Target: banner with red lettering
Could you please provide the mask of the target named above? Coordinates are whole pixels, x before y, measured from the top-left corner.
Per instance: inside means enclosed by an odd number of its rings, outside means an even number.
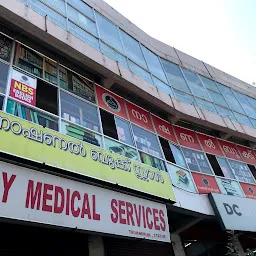
[[[195,132],[187,129],[176,126],[174,126],[174,129],[178,139],[179,143],[183,146],[199,150],[202,150],[198,140],[196,136]]]
[[[239,145],[237,145],[238,150],[242,156],[245,162],[252,165],[256,165],[256,158],[254,154],[253,149]]]
[[[240,184],[246,197],[249,198],[256,199],[256,185],[249,184],[240,182]]]
[[[11,70],[12,74],[10,87],[10,91],[9,95],[14,98],[26,103],[30,105],[36,106],[36,95],[37,81],[36,79],[22,73],[15,70]]]
[[[148,112],[141,108],[127,101],[126,100],[126,104],[130,120],[132,122],[148,130],[153,131],[154,131],[150,116],[149,112]]]
[[[215,179],[215,177],[199,173],[197,173],[191,172],[195,183],[198,191],[200,194],[217,193],[221,193],[221,192]]]
[[[226,157],[236,160],[243,161],[243,160],[235,144],[234,144],[230,142],[218,139],[218,141]]]
[[[36,171],[6,163],[0,161],[0,195],[1,199],[0,210],[0,217],[54,225],[104,233],[166,242],[170,242],[169,228],[166,207],[162,204],[94,186]]]
[[[223,154],[216,139],[216,138],[200,133],[197,133],[197,136],[205,152],[209,153],[210,154],[223,156]]]
[[[125,107],[124,102],[124,100],[120,97],[111,92],[106,90],[103,88],[99,86],[96,86],[96,92],[98,103],[98,105],[102,108],[107,110],[113,113],[126,119],[128,119],[127,116]]]
[[[151,115],[153,121],[157,134],[161,136],[166,139],[175,143],[177,143],[177,141],[172,128],[171,124],[164,120],[154,115]]]

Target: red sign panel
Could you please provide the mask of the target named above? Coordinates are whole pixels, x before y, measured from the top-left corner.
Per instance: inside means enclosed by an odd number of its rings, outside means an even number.
[[[192,175],[198,191],[200,194],[217,193],[221,193],[221,192],[215,179],[213,176],[211,176],[199,173],[193,173],[192,171]]]
[[[96,92],[98,103],[99,106],[113,113],[126,119],[128,119],[127,116],[125,107],[124,102],[124,100],[120,97],[108,91],[101,87],[97,86],[96,87]]]
[[[128,110],[130,121],[148,130],[153,131],[153,126],[151,121],[149,112],[148,112],[141,108],[131,103],[126,101],[126,105]]]
[[[251,198],[256,199],[256,186],[254,185],[249,184],[245,183],[241,183],[240,181],[240,184],[243,190],[245,195],[247,198]]]
[[[203,134],[199,133],[197,133],[197,136],[205,152],[215,155],[220,155],[222,156],[223,154],[216,139],[216,138]]]
[[[199,150],[201,150],[201,147],[197,138],[195,132],[190,130],[175,126],[174,125],[174,129],[180,144],[187,147]]]
[[[232,143],[227,141],[219,140],[218,139],[221,149],[222,147],[223,153],[224,151],[225,156],[232,159],[241,161],[242,159],[242,158],[235,144]]]
[[[254,154],[253,149],[239,145],[237,145],[238,150],[242,156],[245,162],[252,165],[256,165],[256,158]]]
[[[172,128],[171,124],[166,121],[159,118],[157,116],[151,115],[157,134],[175,143],[177,143],[177,141]]]

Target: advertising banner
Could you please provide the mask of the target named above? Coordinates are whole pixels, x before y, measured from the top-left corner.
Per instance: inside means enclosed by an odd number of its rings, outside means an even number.
[[[249,198],[256,199],[256,185],[249,184],[240,182],[240,184],[246,197]]]
[[[167,242],[170,242],[169,228],[166,208],[165,205],[147,200],[78,182],[51,175],[5,163],[0,162],[0,194],[1,198],[0,211],[0,217],[3,217],[27,221],[80,229],[137,238]]]
[[[175,199],[169,177],[167,173],[141,163],[131,160],[126,157],[112,153],[95,146],[59,133],[7,114],[0,112],[0,151],[25,158],[51,166],[77,173],[116,184],[163,198],[166,198],[174,201]]]
[[[253,149],[239,145],[237,145],[238,150],[242,156],[245,162],[252,165],[256,165],[256,158],[254,154]]]
[[[194,179],[194,181],[197,187],[197,189],[200,194],[217,193],[221,193],[221,192],[215,179],[215,177],[199,173],[196,173],[192,172],[192,175]]]
[[[243,193],[238,182],[236,181],[222,178],[216,177],[216,180],[218,185],[220,189],[222,194],[230,195],[235,196],[239,196],[244,197]]]
[[[202,150],[198,140],[194,131],[193,131],[176,126],[174,126],[174,129],[178,139],[179,143],[183,146],[199,150]]]
[[[218,139],[218,141],[226,157],[236,160],[242,161],[242,158],[239,153],[237,149],[236,145],[230,142],[221,140]]]
[[[197,133],[197,136],[205,152],[206,152],[210,154],[223,156],[223,154],[216,139],[216,138],[203,134],[199,133]]]
[[[166,139],[175,143],[177,143],[177,141],[172,128],[171,124],[166,121],[161,119],[158,117],[154,115],[151,115],[153,121],[157,134],[161,136]]]
[[[36,104],[36,95],[37,81],[36,79],[15,70],[11,70],[12,74],[10,87],[10,91],[9,95],[14,98],[26,103],[35,106]]]
[[[96,92],[98,103],[98,105],[102,108],[107,110],[115,114],[126,119],[129,119],[127,118],[126,109],[124,104],[124,100],[120,97],[116,95],[111,92],[106,90],[103,88],[99,86],[96,86]]]
[[[182,168],[171,164],[167,164],[167,166],[168,172],[171,178],[172,184],[175,186],[191,192],[196,192],[196,190],[191,176],[190,172]]]
[[[235,197],[226,195],[216,194],[210,194],[209,197],[215,213],[218,217],[221,225],[224,230],[232,230],[247,231],[256,232],[256,221],[255,217],[256,207],[256,200],[248,199],[249,198]]]
[[[148,130],[153,131],[154,131],[150,116],[150,113],[139,107],[131,103],[126,101],[126,104],[129,115],[130,121]]]

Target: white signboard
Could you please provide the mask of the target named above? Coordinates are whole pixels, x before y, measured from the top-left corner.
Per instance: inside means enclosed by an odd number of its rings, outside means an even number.
[[[209,197],[216,215],[220,218],[223,229],[230,230],[249,231],[256,232],[256,199],[251,199],[232,196],[219,194],[210,194]]]
[[[170,242],[169,228],[166,207],[162,204],[93,186],[24,168],[2,162],[0,162],[0,217],[4,217],[54,225],[119,235],[166,242]]]

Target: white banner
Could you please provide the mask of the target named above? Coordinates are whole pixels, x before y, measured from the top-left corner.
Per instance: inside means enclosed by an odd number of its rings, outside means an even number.
[[[118,235],[161,241],[166,242],[170,242],[169,228],[166,209],[165,205],[147,200],[78,182],[9,164],[0,161],[0,217],[10,218],[67,227]]]

